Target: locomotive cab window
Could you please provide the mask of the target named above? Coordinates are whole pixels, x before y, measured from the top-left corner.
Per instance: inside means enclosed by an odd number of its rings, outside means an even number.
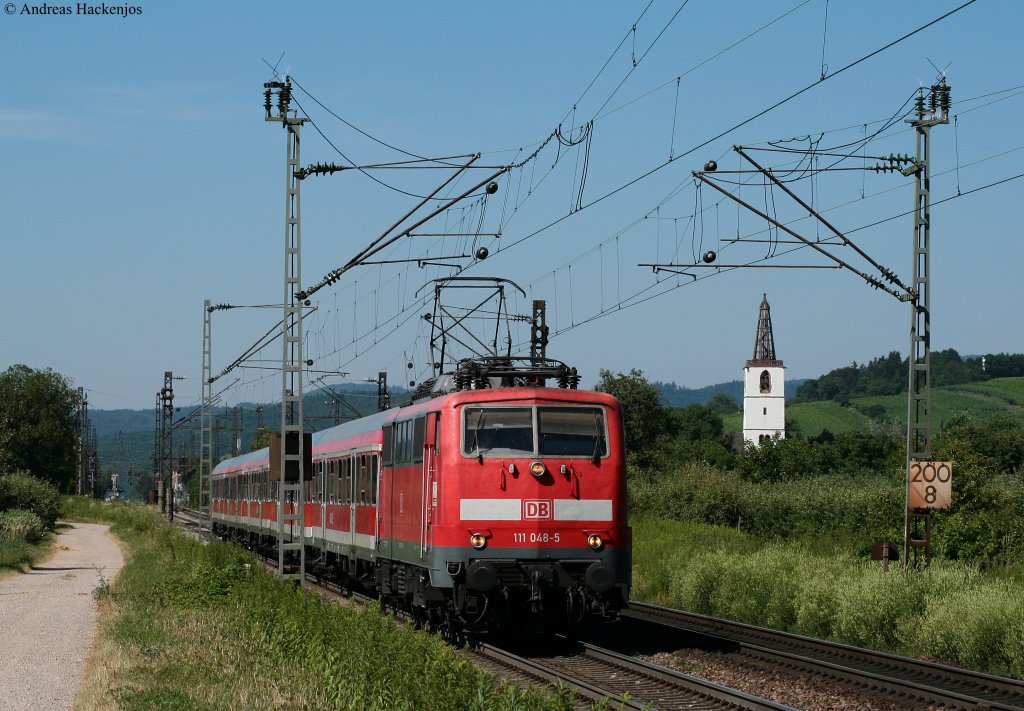
[[[531,455],[534,451],[533,407],[466,407],[464,413],[464,431],[463,450],[465,454],[473,456],[480,455],[493,456],[512,453]]]
[[[553,456],[594,457],[603,457],[608,454],[603,411],[599,408],[582,408],[538,407],[539,454]]]

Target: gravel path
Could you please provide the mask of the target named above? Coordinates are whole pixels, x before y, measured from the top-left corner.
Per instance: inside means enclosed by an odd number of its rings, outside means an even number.
[[[0,581],[0,706],[6,711],[70,710],[83,678],[85,660],[93,641],[96,617],[96,603],[92,594],[102,580],[111,581],[124,563],[118,544],[107,533],[109,525],[74,523],[73,527],[62,532],[55,542],[56,555],[27,573]]]

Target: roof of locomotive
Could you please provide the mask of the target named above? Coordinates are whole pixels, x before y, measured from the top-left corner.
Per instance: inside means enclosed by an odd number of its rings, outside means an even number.
[[[573,400],[612,406],[617,405],[617,400],[609,394],[597,391],[544,387],[504,387],[458,391],[419,401],[373,414],[313,433],[313,456],[342,451],[365,445],[380,444],[382,440],[381,427],[388,422],[425,412],[438,411],[445,407],[466,403],[499,401],[508,402],[545,401],[565,401],[567,393],[574,395]],[[211,474],[222,475],[245,470],[269,466],[269,447],[221,461],[214,468]]]

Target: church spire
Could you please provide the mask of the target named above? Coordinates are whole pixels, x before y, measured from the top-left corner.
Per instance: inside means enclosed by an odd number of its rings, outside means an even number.
[[[764,362],[777,360],[775,350],[770,311],[770,307],[767,301],[766,294],[764,294],[761,302],[753,357],[752,361]]]

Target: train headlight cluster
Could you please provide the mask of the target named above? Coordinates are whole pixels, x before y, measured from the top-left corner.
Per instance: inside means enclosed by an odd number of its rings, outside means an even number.
[[[539,461],[534,461],[530,466],[530,470],[531,474],[538,478],[542,477],[546,472],[546,467],[543,462]]]
[[[473,533],[470,538],[471,545],[474,549],[481,550],[485,548],[487,543],[487,539],[483,534],[479,533]]]
[[[600,535],[595,533],[588,536],[588,543],[591,548],[596,551],[602,549],[604,542]]]

